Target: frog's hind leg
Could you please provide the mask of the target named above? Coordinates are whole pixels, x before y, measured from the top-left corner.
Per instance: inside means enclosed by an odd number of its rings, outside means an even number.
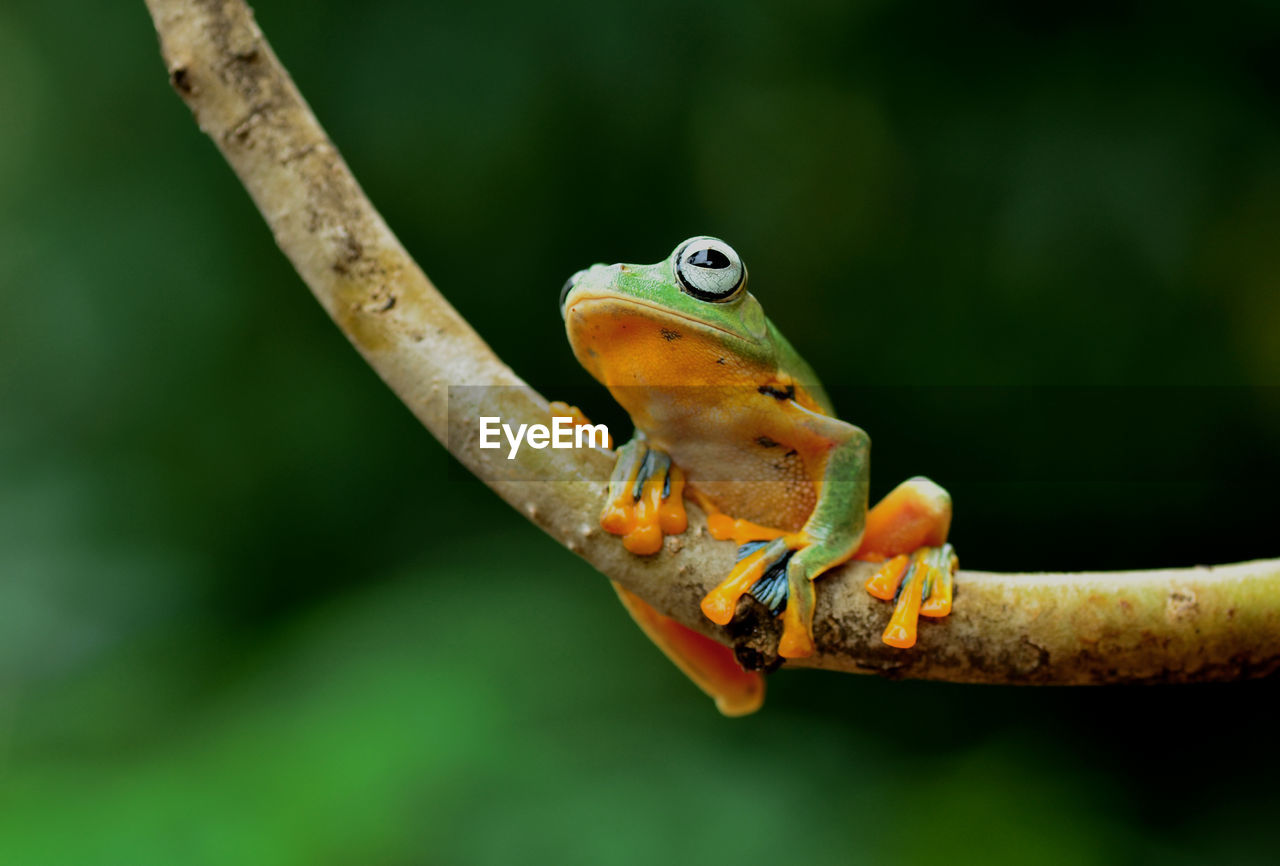
[[[865,532],[856,558],[883,563],[866,583],[867,590],[875,597],[895,601],[895,609],[883,636],[884,643],[899,648],[910,648],[917,640],[917,616],[942,617],[950,613],[953,594],[953,575],[958,563],[953,548],[946,542],[952,515],[951,496],[942,488],[925,477],[915,477],[901,484],[867,513]]]
[[[726,716],[740,716],[754,712],[762,705],[765,691],[764,675],[744,670],[737,662],[730,648],[720,644],[660,613],[637,596],[614,583],[618,596],[632,617],[644,632],[698,687],[715,700],[718,709]]]
[[[950,495],[941,487],[927,478],[917,476],[902,483],[868,511],[863,536],[856,556],[860,559],[872,559],[895,556],[926,546],[937,546],[946,541],[952,517],[952,505]]]

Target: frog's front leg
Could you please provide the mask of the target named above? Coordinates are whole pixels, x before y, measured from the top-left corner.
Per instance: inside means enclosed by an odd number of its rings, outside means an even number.
[[[601,526],[609,533],[622,536],[624,546],[632,553],[646,555],[657,553],[661,549],[664,536],[683,533],[687,527],[687,518],[683,503],[684,476],[666,452],[650,446],[643,434],[638,430],[633,439],[618,450],[618,456],[610,481],[608,498],[601,514]]]
[[[681,534],[687,527],[687,518],[683,503],[684,475],[665,452],[649,445],[642,431],[637,430],[632,439],[618,450],[610,482],[608,497],[600,518],[602,528],[613,534],[622,536],[624,545],[633,554],[652,555],[660,550],[664,534]],[[566,417],[574,426],[591,425],[580,409],[560,401],[550,402],[551,417]]]
[[[794,406],[805,415],[805,422],[832,444],[824,467],[815,507],[800,531],[787,533],[715,515],[708,519],[712,536],[739,541],[739,560],[727,578],[704,598],[701,605],[704,615],[717,624],[726,625],[734,618],[740,597],[748,592],[784,621],[777,653],[784,658],[807,657],[815,652],[812,623],[815,596],[813,582],[828,570],[853,558],[862,538],[867,510],[868,436],[856,426]]]

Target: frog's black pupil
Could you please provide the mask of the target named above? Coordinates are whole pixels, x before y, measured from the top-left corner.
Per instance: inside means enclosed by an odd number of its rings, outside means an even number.
[[[730,267],[731,263],[729,258],[722,251],[712,248],[704,248],[692,254],[688,259],[688,263],[701,268],[712,269],[724,269]]]

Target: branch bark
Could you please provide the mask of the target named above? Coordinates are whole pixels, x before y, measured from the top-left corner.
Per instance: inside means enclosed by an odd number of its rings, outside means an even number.
[[[374,209],[272,51],[242,0],[147,0],[173,85],[251,195],[285,254],[343,333],[430,432],[500,496],[559,542],[666,614],[726,644],[736,638],[702,618],[697,601],[731,568],[734,546],[710,539],[699,511],[690,504],[690,530],[652,558],[634,557],[595,524],[611,462],[606,452],[523,449],[512,467],[502,454],[473,447],[480,414],[498,415],[514,423],[547,423],[549,405],[503,364],[433,286]],[[915,650],[895,651],[878,641],[890,608],[862,591],[869,567],[855,562],[821,579],[814,627],[820,655],[791,665],[965,682],[1066,684],[1227,680],[1268,673],[1280,665],[1280,563],[1279,559],[1208,568],[1083,574],[1006,574],[960,571],[952,615],[937,623],[923,622]],[[765,617],[753,642],[767,653],[778,637]],[[488,386],[456,390],[450,401],[450,386]]]

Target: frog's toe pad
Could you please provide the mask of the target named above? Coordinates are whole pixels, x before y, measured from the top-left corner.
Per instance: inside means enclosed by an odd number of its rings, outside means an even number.
[[[895,609],[882,637],[884,643],[897,648],[910,648],[916,643],[918,616],[943,617],[950,613],[953,596],[953,576],[959,562],[950,544],[944,544],[938,547],[923,547],[910,554],[896,556],[884,562],[866,583],[867,592],[878,598],[895,601]]]

